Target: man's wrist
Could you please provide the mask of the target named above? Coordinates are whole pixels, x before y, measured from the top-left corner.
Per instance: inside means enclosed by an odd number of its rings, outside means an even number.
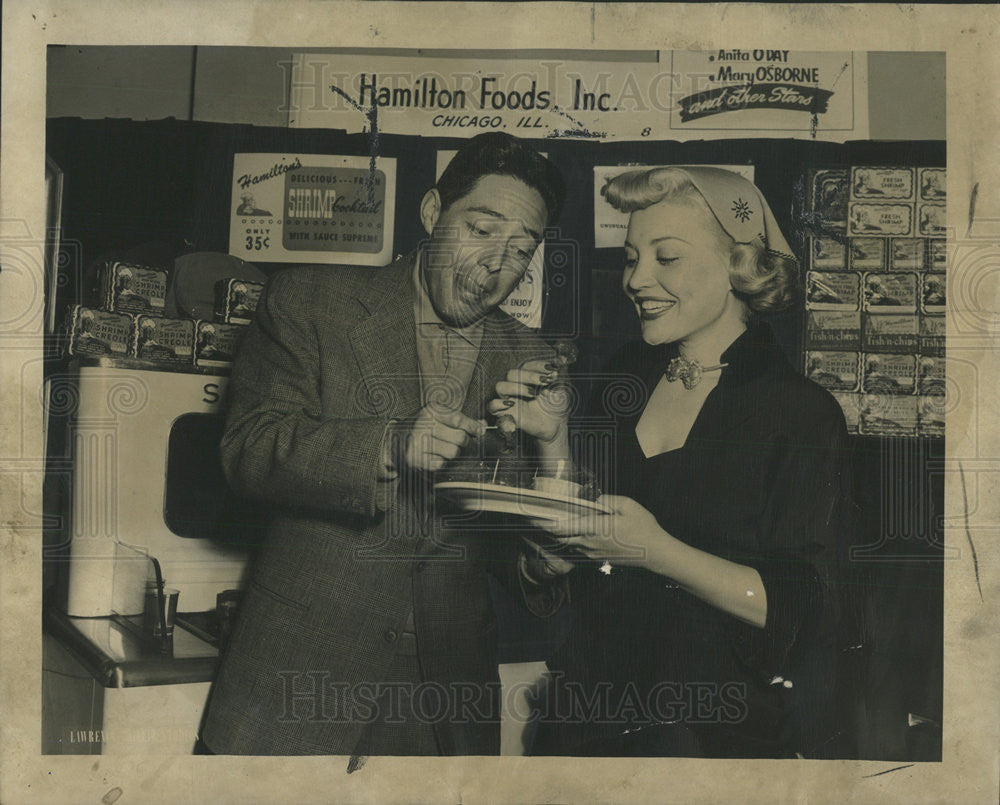
[[[380,452],[378,480],[383,481],[393,481],[399,477],[399,463],[400,457],[399,444],[401,437],[398,420],[391,420],[386,429]]]
[[[519,555],[518,563],[521,574],[528,582],[535,586],[540,586],[547,583],[553,579],[558,575],[547,563],[541,560],[530,560],[523,551]]]

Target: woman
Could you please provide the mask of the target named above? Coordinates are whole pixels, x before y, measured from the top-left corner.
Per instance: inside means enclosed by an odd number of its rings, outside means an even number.
[[[591,412],[615,420],[617,495],[601,498],[612,514],[534,523],[586,559],[570,577],[576,624],[565,646],[549,662],[552,681],[540,707],[536,754],[780,757],[818,753],[831,734],[838,546],[846,541],[848,492],[846,431],[841,409],[829,393],[794,371],[759,315],[786,309],[794,298],[798,268],[767,204],[754,185],[733,172],[707,167],[633,171],[611,180],[602,193],[617,210],[630,213],[622,284],[640,319],[643,343],[627,347],[616,357],[613,372],[641,380],[648,397],[632,410]],[[552,459],[568,458],[567,426],[531,391],[540,378],[522,370],[496,386],[499,396],[518,401],[503,410],[538,440],[540,453]],[[545,558],[529,567],[539,580],[571,569],[566,559]]]

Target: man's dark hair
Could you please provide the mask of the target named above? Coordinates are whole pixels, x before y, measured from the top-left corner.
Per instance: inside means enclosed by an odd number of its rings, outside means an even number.
[[[522,140],[501,132],[490,132],[477,135],[461,148],[445,169],[436,185],[441,198],[442,211],[471,192],[480,178],[489,175],[502,175],[517,178],[538,192],[546,205],[549,225],[556,220],[561,208],[565,192],[564,182],[556,166]]]

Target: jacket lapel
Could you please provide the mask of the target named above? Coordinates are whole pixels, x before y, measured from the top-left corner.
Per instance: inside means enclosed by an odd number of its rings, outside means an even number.
[[[478,357],[470,382],[462,412],[473,418],[482,418],[485,404],[495,396],[495,384],[506,377],[507,372],[517,361],[518,357],[527,360],[552,356],[552,350],[539,339],[537,354],[525,354],[525,340],[522,329],[512,318],[499,311],[494,311],[484,319],[484,330]]]
[[[359,371],[376,415],[403,418],[414,415],[421,406],[420,385],[415,340],[414,300],[411,279],[413,260],[412,254],[382,269],[373,269],[373,283],[368,292],[358,300],[370,314],[350,331],[349,337]]]
[[[491,313],[484,319],[484,328],[478,356],[470,381],[462,412],[475,419],[483,417],[485,403],[494,396],[496,382],[504,377],[511,360],[509,348],[503,346],[503,321]]]

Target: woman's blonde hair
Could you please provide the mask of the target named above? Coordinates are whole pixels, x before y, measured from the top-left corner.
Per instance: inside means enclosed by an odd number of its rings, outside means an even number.
[[[797,261],[785,255],[768,250],[759,238],[747,243],[737,243],[723,228],[707,202],[683,170],[674,168],[656,168],[630,171],[610,179],[601,190],[603,196],[618,211],[628,213],[647,208],[666,199],[681,199],[695,203],[715,221],[721,237],[730,248],[730,284],[736,296],[754,313],[776,313],[787,309],[794,303],[799,293],[799,271]]]

